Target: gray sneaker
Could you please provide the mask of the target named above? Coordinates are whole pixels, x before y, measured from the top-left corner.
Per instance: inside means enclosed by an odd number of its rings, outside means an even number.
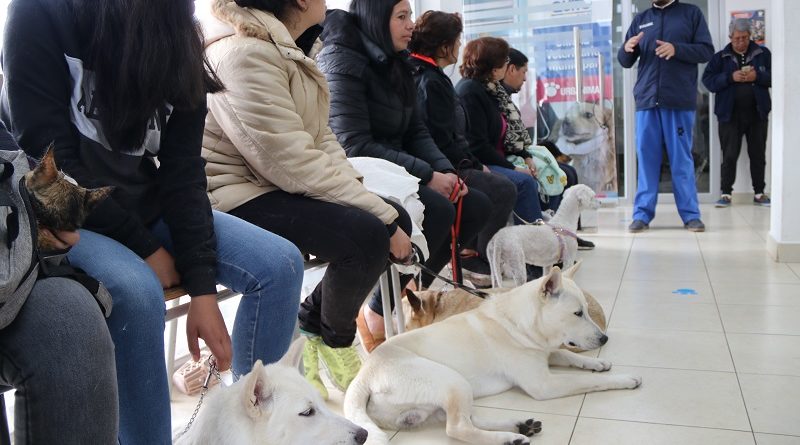
[[[641,220],[636,219],[629,225],[628,230],[631,233],[637,233],[642,232],[648,229],[649,229],[649,225],[643,221]]]
[[[701,220],[699,219],[694,219],[685,223],[685,228],[690,231],[693,232],[704,232],[705,230],[705,226]]]

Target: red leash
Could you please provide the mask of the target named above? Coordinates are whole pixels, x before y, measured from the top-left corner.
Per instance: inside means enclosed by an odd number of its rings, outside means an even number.
[[[450,201],[456,203],[456,208],[457,208],[455,220],[451,228],[451,264],[453,280],[462,284],[460,264],[458,240],[460,235],[460,231],[462,215],[463,197],[459,195],[464,184],[460,177],[450,196]]]

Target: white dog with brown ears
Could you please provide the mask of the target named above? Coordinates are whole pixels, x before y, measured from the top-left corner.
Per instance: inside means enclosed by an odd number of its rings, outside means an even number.
[[[298,367],[305,339],[301,337],[293,343],[286,355],[277,363],[265,366],[258,360],[251,372],[229,387],[217,387],[209,392],[206,403],[201,407],[198,417],[189,430],[175,441],[175,445],[309,445],[363,445],[367,438],[367,431],[330,411],[318,392],[299,374]]]
[[[501,229],[492,238],[487,246],[487,255],[491,271],[493,287],[503,287],[503,278],[511,278],[515,287],[526,282],[526,264],[543,267],[545,274],[551,266],[560,262],[567,269],[577,261],[577,225],[581,209],[599,208],[601,204],[595,197],[595,192],[587,185],[579,184],[567,189],[557,212],[547,223],[510,226]]]
[[[346,418],[369,430],[368,445],[385,445],[389,440],[381,428],[392,430],[414,428],[433,420],[445,420],[447,436],[467,442],[484,445],[529,445],[529,436],[541,430],[541,423],[521,416],[503,421],[492,420],[473,415],[473,398],[494,395],[517,386],[533,398],[543,400],[603,390],[637,388],[642,382],[641,377],[598,373],[552,374],[548,365],[569,366],[596,371],[608,371],[611,367],[611,362],[559,349],[562,344],[593,350],[609,339],[588,316],[587,302],[577,285],[556,266],[548,275],[490,299],[477,308],[423,328],[390,338],[371,353],[345,394],[344,411]]]

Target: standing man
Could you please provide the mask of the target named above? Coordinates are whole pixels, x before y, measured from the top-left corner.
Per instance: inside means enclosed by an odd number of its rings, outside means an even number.
[[[647,230],[655,214],[662,157],[662,147],[666,147],[670,163],[674,194],[678,210],[686,229],[700,233],[706,229],[700,218],[692,154],[692,135],[696,109],[698,64],[708,62],[715,51],[705,18],[699,8],[693,5],[681,3],[677,0],[654,0],[650,8],[635,16],[625,38],[626,42],[618,52],[618,59],[623,68],[630,68],[639,59],[638,78],[635,86],[638,171],[638,187],[634,206],[633,221],[629,228],[630,233]]]
[[[771,102],[769,90],[771,86],[771,52],[751,41],[751,23],[749,19],[739,18],[732,22],[729,29],[730,43],[712,58],[703,75],[703,83],[711,92],[716,93],[715,110],[719,123],[719,136],[723,155],[721,185],[722,197],[716,202],[716,207],[728,207],[731,203],[731,196],[736,176],[737,162],[741,149],[742,136],[746,136],[752,184],[755,192],[754,205],[770,206],[771,200],[764,192],[766,144],[768,132],[768,116],[771,109]]]

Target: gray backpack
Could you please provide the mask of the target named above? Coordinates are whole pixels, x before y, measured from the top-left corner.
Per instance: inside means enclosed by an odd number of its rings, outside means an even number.
[[[36,225],[26,190],[21,185],[22,178],[30,169],[26,154],[20,150],[0,150],[0,329],[4,328],[14,320],[27,298],[33,287],[38,275],[38,258],[35,251],[36,241]],[[17,147],[6,131],[1,131],[0,136],[0,147]]]

